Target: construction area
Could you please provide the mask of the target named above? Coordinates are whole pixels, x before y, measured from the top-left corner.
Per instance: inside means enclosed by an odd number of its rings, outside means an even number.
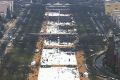
[[[30,66],[31,67],[31,71],[28,76],[27,80],[89,80],[88,75],[87,68],[85,64],[84,52],[82,51],[81,50],[76,52],[74,49],[75,49],[75,44],[77,41],[77,30],[76,30],[74,18],[70,11],[70,7],[68,5],[64,5],[64,6],[59,3],[55,3],[57,4],[50,5],[46,5],[46,11],[44,16],[45,20],[43,23],[42,28],[40,32],[40,34],[35,34],[40,37],[36,45],[35,55],[34,56]],[[31,34],[34,35],[34,34],[35,33]]]

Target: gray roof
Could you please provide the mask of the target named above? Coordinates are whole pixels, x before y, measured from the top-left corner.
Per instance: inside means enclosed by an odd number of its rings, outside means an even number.
[[[5,12],[8,10],[6,9],[10,6],[4,4],[0,4],[0,13]]]
[[[9,8],[11,4],[11,1],[14,1],[12,0],[0,0],[0,14],[2,12],[6,12],[7,10],[7,8]]]

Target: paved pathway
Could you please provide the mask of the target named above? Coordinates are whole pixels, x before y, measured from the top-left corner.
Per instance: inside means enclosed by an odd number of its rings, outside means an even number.
[[[77,64],[79,70],[80,76],[80,80],[89,80],[88,76],[83,74],[86,72],[87,72],[87,68],[85,64],[85,61],[84,52],[80,50],[81,51],[76,52],[76,56],[77,62],[78,66]]]

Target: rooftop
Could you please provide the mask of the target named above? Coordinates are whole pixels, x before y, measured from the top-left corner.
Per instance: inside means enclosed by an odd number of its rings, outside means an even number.
[[[12,2],[14,0],[0,0],[0,12],[2,13],[7,11],[7,8],[9,8],[13,5]]]
[[[0,3],[0,13],[3,13],[7,11],[8,5],[5,5]]]

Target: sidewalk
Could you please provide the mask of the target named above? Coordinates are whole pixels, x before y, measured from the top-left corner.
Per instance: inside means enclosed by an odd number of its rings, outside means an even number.
[[[33,56],[33,61],[36,61],[36,66],[33,67],[29,66],[31,67],[31,71],[28,75],[27,80],[37,80],[38,79],[39,67],[41,58],[41,54],[43,49],[43,45],[44,45],[42,40],[40,41],[38,41],[36,45],[36,47],[41,51],[39,53],[35,53],[34,58]]]
[[[82,51],[77,51],[76,54],[77,64],[79,65],[77,65],[79,72],[80,76],[80,80],[90,80],[88,76],[84,75],[85,72],[87,72],[87,69],[85,65],[85,61],[84,52]]]

